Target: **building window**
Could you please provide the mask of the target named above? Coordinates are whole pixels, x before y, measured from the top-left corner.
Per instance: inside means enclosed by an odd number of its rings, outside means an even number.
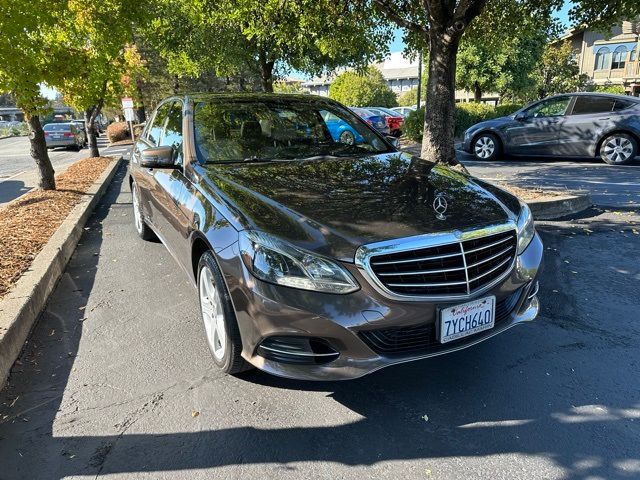
[[[630,61],[636,61],[637,57],[637,53],[638,49],[636,46],[631,52],[630,57]]]
[[[595,63],[595,70],[602,70],[609,69],[610,67],[611,54],[609,49],[606,47],[602,47],[596,52]]]
[[[628,50],[625,46],[621,45],[616,48],[613,54],[612,63],[612,69],[624,69]]]

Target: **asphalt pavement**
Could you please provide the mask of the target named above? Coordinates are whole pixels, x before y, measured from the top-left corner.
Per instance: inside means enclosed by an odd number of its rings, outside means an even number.
[[[0,139],[0,206],[26,193],[38,185],[38,175],[37,168],[33,159],[30,155],[29,138],[24,136]],[[63,173],[69,165],[89,155],[87,148],[77,151],[59,147],[49,151],[49,156],[56,174]],[[98,145],[102,154],[117,154],[121,151],[125,151],[127,147],[114,147],[107,149],[107,137],[103,136],[98,139]]]
[[[623,193],[628,185],[615,185],[620,167],[595,168],[617,194],[605,196],[611,208],[597,208],[574,219],[538,225],[545,244],[545,267],[541,282],[542,313],[534,323],[520,326],[469,349],[420,362],[391,367],[355,381],[328,383],[290,381],[252,370],[235,378],[223,375],[213,366],[200,322],[196,291],[160,243],[144,242],[135,235],[130,195],[123,166],[87,225],[83,237],[0,398],[0,479],[114,478],[123,479],[370,479],[640,479],[640,411],[638,294],[640,290],[639,215]],[[635,173],[624,182],[640,183],[640,168]]]

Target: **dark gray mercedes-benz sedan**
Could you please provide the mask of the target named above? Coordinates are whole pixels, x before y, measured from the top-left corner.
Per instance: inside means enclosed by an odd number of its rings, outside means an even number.
[[[355,378],[392,364],[426,358],[465,348],[536,317],[539,310],[537,276],[544,251],[528,207],[506,191],[465,175],[395,150],[394,144],[338,103],[316,96],[209,94],[166,99],[159,105],[134,148],[129,177],[133,197],[135,228],[143,240],[158,236],[197,287],[204,330],[215,363],[226,373],[236,373],[252,365],[273,374],[300,379],[328,380]],[[358,133],[356,142],[340,143],[339,128],[326,126],[330,120]]]
[[[463,149],[481,160],[492,160],[498,158],[502,153],[514,155],[592,158],[598,157],[609,164],[625,164],[631,162],[639,154],[640,132],[640,98],[620,95],[592,93],[575,93],[553,96],[531,104],[508,116],[481,122],[469,128],[464,134]]]

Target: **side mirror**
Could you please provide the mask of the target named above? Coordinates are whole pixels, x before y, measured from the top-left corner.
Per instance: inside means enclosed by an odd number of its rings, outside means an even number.
[[[388,142],[392,144],[393,147],[398,148],[399,146],[399,139],[396,137],[391,136],[387,136],[385,137]]]
[[[141,166],[147,168],[171,168],[175,167],[174,156],[174,150],[172,146],[161,146],[159,147],[149,148],[141,152]]]
[[[524,121],[527,117],[526,113],[524,112],[519,112],[515,115],[514,119],[517,121]]]

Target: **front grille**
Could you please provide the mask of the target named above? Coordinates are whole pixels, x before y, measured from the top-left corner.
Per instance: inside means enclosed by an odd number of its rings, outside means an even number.
[[[430,323],[411,327],[399,327],[375,330],[360,331],[358,335],[372,350],[381,355],[401,355],[427,353],[434,353],[440,350],[450,349],[458,344],[468,342],[480,335],[485,335],[490,332],[485,331],[443,344],[438,341],[435,323]],[[495,323],[495,328],[507,320],[515,308],[523,290],[519,289],[507,297],[496,302]]]
[[[502,276],[511,268],[515,257],[517,240],[515,229],[504,232],[448,244],[421,248],[415,250],[371,256],[370,266],[377,279],[391,292],[404,295],[436,295],[441,296],[472,295]]]

